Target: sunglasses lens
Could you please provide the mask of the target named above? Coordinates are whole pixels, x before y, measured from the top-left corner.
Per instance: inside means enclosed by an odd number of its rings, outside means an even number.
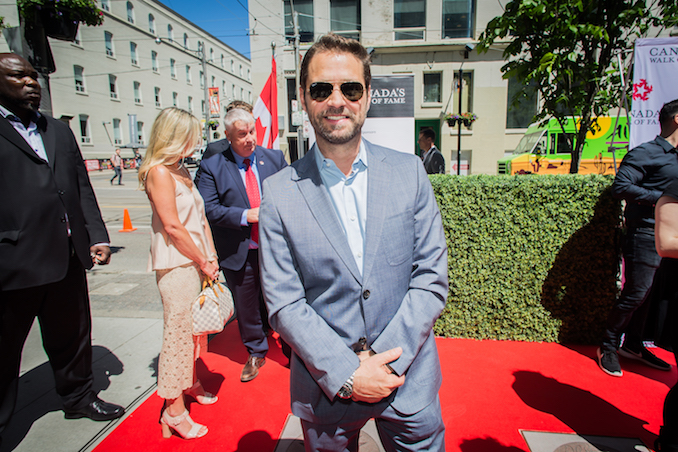
[[[333,85],[329,83],[323,82],[315,82],[310,85],[309,90],[310,95],[313,100],[321,102],[328,98],[332,94],[333,90]]]
[[[364,91],[363,84],[356,82],[346,82],[341,85],[341,90],[343,94],[348,100],[352,101],[356,101],[362,98]]]

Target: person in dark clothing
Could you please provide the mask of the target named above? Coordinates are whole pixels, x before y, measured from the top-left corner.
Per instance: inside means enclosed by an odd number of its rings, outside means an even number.
[[[419,134],[418,140],[418,144],[422,152],[422,157],[424,166],[428,174],[445,174],[445,162],[441,152],[436,147],[434,143],[435,141],[436,135],[434,130],[430,128],[423,128]]]
[[[613,196],[627,201],[624,213],[627,232],[622,251],[625,265],[624,272],[625,281],[624,286],[609,315],[601,345],[597,352],[599,367],[608,374],[619,378],[623,375],[618,355],[639,361],[651,367],[667,371],[671,369],[670,365],[655,356],[644,347],[642,340],[648,305],[646,301],[660,258],[655,248],[655,230],[654,205],[671,182],[678,178],[678,156],[675,149],[678,144],[678,99],[664,105],[660,111],[659,117],[661,132],[656,138],[633,149],[624,157],[612,187]],[[624,345],[619,349],[622,334],[625,334]]]

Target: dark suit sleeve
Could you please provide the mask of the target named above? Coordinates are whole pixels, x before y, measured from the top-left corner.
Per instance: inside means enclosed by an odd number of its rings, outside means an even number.
[[[432,169],[431,174],[445,174],[445,162],[443,157],[440,152],[435,152],[432,156],[430,165]]]
[[[98,203],[94,192],[83,160],[78,146],[72,133],[70,135],[72,145],[69,151],[74,153],[73,158],[77,173],[80,196],[80,202],[89,238],[89,246],[100,243],[109,243],[110,239],[98,205]]]

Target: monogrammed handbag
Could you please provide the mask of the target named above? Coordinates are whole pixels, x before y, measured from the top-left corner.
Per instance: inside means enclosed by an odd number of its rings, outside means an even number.
[[[207,280],[203,282],[203,289],[194,301],[192,305],[193,335],[201,335],[217,333],[223,330],[226,323],[234,313],[234,305],[232,295],[229,289],[220,283]]]

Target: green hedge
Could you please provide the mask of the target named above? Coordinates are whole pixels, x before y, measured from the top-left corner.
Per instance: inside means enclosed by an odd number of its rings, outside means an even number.
[[[609,176],[587,175],[525,176],[465,176],[435,175],[430,177],[440,208],[448,246],[449,274],[450,289],[446,307],[434,328],[437,335],[452,337],[581,343],[596,344],[600,339],[606,317],[618,291],[621,203],[612,198],[610,191],[613,178]]]

